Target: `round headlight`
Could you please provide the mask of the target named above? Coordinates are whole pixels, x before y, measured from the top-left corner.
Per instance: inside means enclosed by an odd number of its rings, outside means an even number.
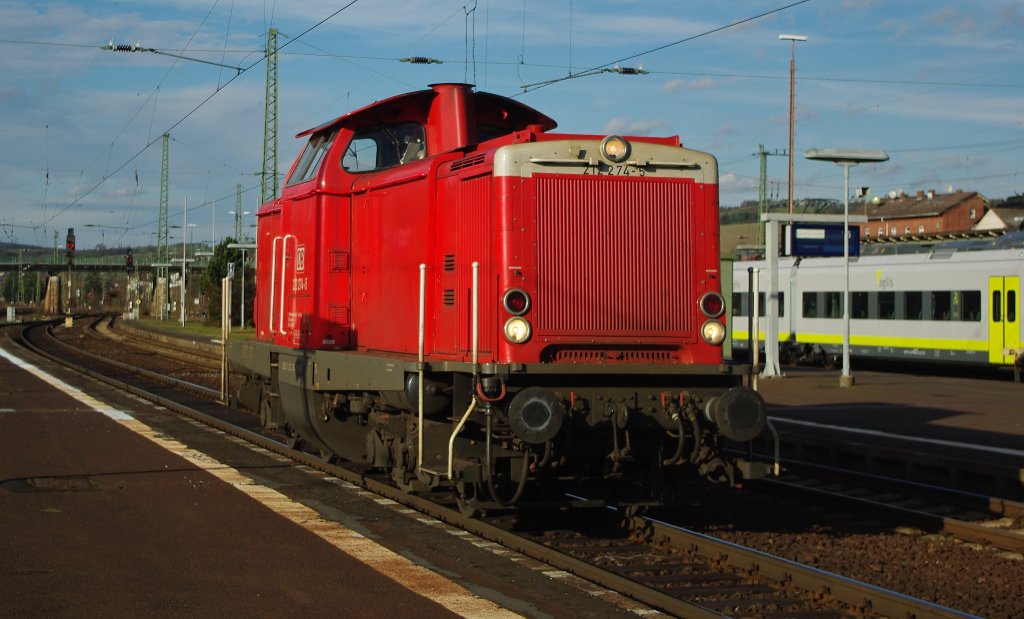
[[[626,160],[630,153],[630,145],[628,141],[619,136],[613,135],[609,135],[602,140],[600,147],[601,152],[605,158],[615,163],[620,163]]]
[[[725,310],[725,302],[723,297],[716,292],[707,292],[699,298],[699,307],[704,314],[710,318],[716,318],[722,315]]]
[[[521,317],[515,316],[508,319],[504,326],[504,333],[506,338],[511,342],[519,344],[526,342],[529,338],[531,334],[531,328],[529,322]]]
[[[708,320],[701,326],[701,335],[706,343],[716,346],[721,345],[725,338],[725,326],[720,322],[716,320]]]
[[[504,294],[503,301],[504,308],[511,314],[518,316],[526,313],[530,306],[530,299],[527,293],[520,289],[510,289]]]

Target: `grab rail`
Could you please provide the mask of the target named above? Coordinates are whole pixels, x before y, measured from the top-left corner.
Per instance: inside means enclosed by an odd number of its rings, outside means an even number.
[[[283,237],[281,251],[281,271],[280,312],[278,318],[278,330],[282,335],[284,332],[284,316],[285,314],[284,307],[286,283],[287,261],[287,247],[289,239],[295,239],[295,235],[289,234]]]
[[[475,260],[472,264],[472,355],[474,380],[479,373],[478,360],[478,340],[479,310],[478,306],[479,296],[478,291],[479,269],[479,263]],[[458,424],[450,436],[448,448],[448,464],[447,475],[449,479],[453,479],[454,444],[456,437],[463,428],[468,418],[475,408],[477,401],[475,388],[471,401],[466,411],[462,416]]]
[[[271,275],[270,280],[269,307],[268,318],[268,328],[272,335],[278,333],[274,328],[274,303],[275,295],[277,250],[278,242],[282,240],[282,236],[275,236],[272,241],[272,247],[271,256],[272,262],[270,272]]]

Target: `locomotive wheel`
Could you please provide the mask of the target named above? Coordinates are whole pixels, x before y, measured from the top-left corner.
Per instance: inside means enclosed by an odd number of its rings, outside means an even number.
[[[302,449],[305,440],[293,430],[289,428],[286,431],[286,445],[289,449],[298,450]]]
[[[429,487],[425,484],[413,474],[405,469],[404,465],[396,465],[391,470],[391,478],[395,483],[399,490],[407,494],[420,494],[429,491]]]
[[[479,504],[478,497],[480,490],[479,484],[474,483],[460,482],[456,485],[458,493],[456,497],[456,501],[459,511],[465,516],[471,518],[485,515],[484,511],[480,509]]]

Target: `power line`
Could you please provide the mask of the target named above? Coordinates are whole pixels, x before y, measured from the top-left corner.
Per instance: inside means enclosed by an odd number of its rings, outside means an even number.
[[[865,78],[850,78],[802,75],[800,81],[911,86],[934,86],[960,88],[1002,88],[1011,89],[1024,88],[1024,83],[1006,83]],[[772,80],[789,79],[784,75],[775,75],[721,72],[650,71],[651,75],[681,75],[685,76]],[[348,60],[401,61],[400,57],[336,54],[311,46],[320,53],[296,52],[280,52],[281,56],[317,56]],[[486,60],[473,60],[477,64],[491,66],[516,65],[535,68],[572,69],[571,65],[544,63],[528,63],[521,60],[512,61]],[[70,47],[95,49],[95,44],[88,44],[0,39],[0,44],[17,44]],[[248,55],[265,52],[261,49],[229,49],[225,46],[221,49],[189,49],[194,53],[213,53],[222,55],[233,54]],[[171,56],[182,53],[185,49],[141,48],[137,50],[114,50],[119,51],[145,51]],[[185,59],[238,70],[236,66],[224,64],[189,57]],[[659,51],[665,47],[682,43],[697,37],[693,37],[638,54],[630,58]],[[452,58],[440,60],[447,62],[460,62]],[[718,31],[714,30],[696,36],[702,36]],[[581,75],[569,73],[575,78]],[[107,49],[109,45],[100,48]]]
[[[617,65],[678,45],[704,37],[787,10],[794,7],[810,2],[812,0],[799,0],[790,4],[750,17],[735,21],[725,25],[702,32],[680,40],[669,43],[641,52],[637,53],[575,73],[571,73],[565,77],[554,79],[523,87],[523,92],[519,94],[538,89],[566,80],[593,75],[610,66]]]
[[[38,226],[44,226],[80,203],[85,198],[134,161],[159,140],[151,139],[140,149],[132,155],[112,172],[108,173],[82,193],[66,206],[50,216]],[[249,65],[240,69],[237,73],[217,88],[179,119],[173,123],[160,134],[169,133],[179,126],[205,105],[215,96],[241,76],[265,60],[265,58],[260,58]],[[351,0],[349,3],[304,31],[279,47],[285,47],[331,19],[360,0]]]

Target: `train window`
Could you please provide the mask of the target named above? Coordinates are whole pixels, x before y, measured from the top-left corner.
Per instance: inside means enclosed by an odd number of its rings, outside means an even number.
[[[852,303],[851,317],[858,319],[868,319],[868,292],[853,292],[851,295],[851,305]]]
[[[312,180],[316,175],[325,156],[337,135],[337,130],[327,134],[317,134],[312,136],[301,154],[300,158],[287,182],[289,186]]]
[[[907,320],[923,320],[923,293],[920,291],[908,291],[903,293],[904,297],[903,301],[904,317]]]
[[[759,293],[758,304],[759,304],[758,313],[759,317],[765,317],[767,314],[767,303],[765,293]],[[785,297],[784,292],[780,291],[778,294],[779,304],[779,316],[781,317],[785,316],[784,307],[784,301]]]
[[[367,127],[357,130],[346,148],[342,161],[342,167],[348,172],[366,172],[388,168],[420,159],[426,155],[424,130],[422,124],[410,122],[384,126]]]
[[[1016,322],[1017,309],[1016,306],[1016,292],[1013,290],[1008,290],[1006,294],[1007,298],[1006,319],[1008,323],[1012,323]]]
[[[743,301],[747,294],[740,292],[732,292],[732,305],[731,316],[742,316],[747,314],[743,310]]]
[[[941,320],[943,321],[951,319],[951,291],[933,291],[930,293],[931,303],[931,320]]]
[[[878,319],[889,320],[895,319],[896,313],[895,292],[890,291],[886,292],[878,292]]]
[[[813,292],[804,292],[802,298],[802,316],[805,318],[818,318],[818,312],[817,293]]]
[[[992,294],[992,318],[993,322],[1002,322],[1002,302],[1001,291],[995,289]]]
[[[830,318],[841,318],[843,314],[841,300],[842,296],[840,292],[824,292],[825,310],[825,317]]]
[[[963,291],[960,293],[961,297],[961,306],[960,319],[963,321],[969,321],[976,322],[981,320],[981,292],[976,290],[971,291]]]

